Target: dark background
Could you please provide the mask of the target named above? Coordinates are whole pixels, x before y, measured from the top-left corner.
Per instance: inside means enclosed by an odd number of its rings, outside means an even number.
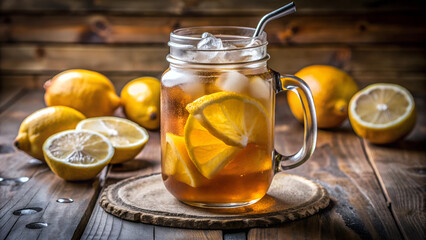
[[[149,1],[127,0],[0,0],[0,65],[1,87],[16,86],[27,88],[41,88],[44,81],[60,71],[72,68],[83,68],[98,71],[108,76],[116,84],[118,92],[124,84],[137,76],[150,75],[160,77],[168,64],[165,59],[168,49],[167,43],[171,30],[180,27],[214,25],[234,25],[255,27],[258,21],[265,13],[284,5],[289,1],[267,0],[258,1],[250,0],[161,0]],[[296,0],[297,13],[269,23],[266,29],[270,44],[268,50],[272,57],[269,63],[272,68],[283,73],[294,73],[302,67],[313,64],[328,64],[336,66],[348,72],[354,77],[361,87],[374,82],[389,82],[403,85],[416,95],[423,95],[426,91],[426,56],[425,47],[426,33],[425,0],[396,1],[374,0],[330,0],[326,1]]]

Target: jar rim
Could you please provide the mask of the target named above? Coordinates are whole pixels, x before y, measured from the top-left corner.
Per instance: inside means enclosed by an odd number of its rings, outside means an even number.
[[[209,32],[216,36],[217,33],[220,38],[222,33],[223,34],[228,31],[237,30],[242,33],[246,33],[246,35],[236,35],[232,36],[236,39],[221,39],[228,42],[234,42],[244,40],[255,40],[257,39],[266,41],[266,32],[263,31],[259,36],[253,37],[255,29],[250,27],[234,26],[201,26],[199,27],[188,27],[180,28],[176,29],[170,33],[170,42],[173,42],[173,40],[188,41],[199,41],[202,39],[201,34],[205,32]],[[197,33],[198,36],[194,36],[195,33]]]
[[[172,65],[189,67],[190,66],[196,68],[218,68],[216,67],[225,68],[230,68],[232,69],[237,67],[241,67],[247,65],[255,65],[267,62],[270,58],[270,54],[267,54],[263,57],[259,59],[247,61],[237,62],[215,63],[214,61],[213,63],[209,62],[195,62],[187,61],[176,58],[175,58],[169,54],[168,54],[166,58],[168,62]]]

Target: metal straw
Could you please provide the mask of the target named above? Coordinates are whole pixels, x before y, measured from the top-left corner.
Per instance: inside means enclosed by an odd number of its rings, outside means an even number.
[[[254,34],[253,37],[256,37],[260,35],[263,31],[267,23],[272,20],[288,15],[292,13],[296,12],[296,8],[294,3],[292,2],[288,4],[265,15],[262,18],[259,22],[257,26]]]

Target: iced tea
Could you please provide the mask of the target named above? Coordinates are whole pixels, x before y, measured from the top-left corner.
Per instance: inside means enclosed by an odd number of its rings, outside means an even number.
[[[272,76],[265,66],[257,66],[257,68],[239,69],[215,69],[211,70],[179,69],[170,69],[164,73],[162,80],[162,96],[161,109],[162,117],[161,126],[163,179],[166,187],[176,198],[187,203],[197,205],[218,205],[231,203],[240,204],[248,204],[258,200],[263,197],[268,189],[273,177],[272,163],[273,143],[273,133],[272,129],[274,116],[273,103]],[[211,154],[213,158],[221,158],[221,149],[227,148],[229,143],[217,144],[212,144],[211,147],[216,149],[207,150],[197,157],[188,153],[188,143],[191,137],[196,141],[206,141],[205,137],[197,136],[197,132],[188,131],[188,118],[190,114],[186,108],[191,103],[214,96],[217,92],[224,92],[223,96],[228,96],[227,91],[231,96],[234,92],[238,99],[231,99],[229,104],[242,104],[237,101],[244,101],[248,99],[256,105],[260,105],[262,109],[260,113],[255,112],[258,118],[265,118],[264,122],[258,121],[250,124],[254,125],[245,127],[260,129],[262,133],[258,142],[248,142],[237,147],[230,144],[230,148],[235,147],[235,152],[224,157],[229,159],[218,160],[211,166],[207,167],[207,171],[197,168],[197,162],[204,161],[205,156]],[[227,141],[218,135],[217,141]],[[232,128],[232,116],[228,126]],[[236,111],[245,111],[237,106]],[[263,127],[256,125],[256,123],[263,123]],[[221,113],[210,113],[214,115]],[[208,156],[207,160],[212,161]],[[209,171],[212,167],[214,171]]]

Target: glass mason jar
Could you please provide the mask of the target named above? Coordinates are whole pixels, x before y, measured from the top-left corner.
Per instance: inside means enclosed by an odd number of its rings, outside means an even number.
[[[167,190],[181,201],[190,205],[202,207],[216,207],[221,208],[246,206],[259,200],[266,194],[275,173],[301,165],[312,155],[316,141],[316,115],[311,93],[307,85],[300,78],[288,75],[281,76],[267,67],[268,60],[266,34],[262,33],[259,37],[253,38],[254,29],[242,27],[194,27],[178,29],[172,32],[169,44],[171,53],[166,57],[170,65],[161,78],[161,129],[162,177]],[[305,113],[304,146],[293,156],[283,156],[274,150],[274,142],[275,94],[285,90],[294,91],[300,97]],[[205,32],[213,34],[215,38]]]

